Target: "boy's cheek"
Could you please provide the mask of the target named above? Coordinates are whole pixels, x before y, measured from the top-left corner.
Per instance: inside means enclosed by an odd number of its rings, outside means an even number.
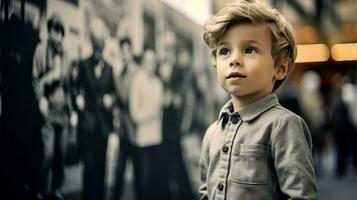
[[[217,74],[217,80],[220,85],[223,86],[224,80],[225,79],[224,76],[223,72],[222,72],[218,70],[216,70]]]

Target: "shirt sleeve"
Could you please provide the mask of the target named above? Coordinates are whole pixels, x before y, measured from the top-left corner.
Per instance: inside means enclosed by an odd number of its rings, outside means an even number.
[[[272,134],[272,155],[280,188],[283,193],[288,196],[288,199],[310,199],[308,200],[318,199],[317,186],[312,155],[312,142],[309,130],[305,122],[299,117],[295,115],[289,114],[287,115],[281,115],[275,130]]]
[[[201,154],[199,163],[200,179],[200,185],[199,190],[200,200],[208,200],[207,177],[209,162],[210,161],[209,156],[209,147],[210,135],[213,135],[215,123],[208,128],[204,136],[201,148]]]

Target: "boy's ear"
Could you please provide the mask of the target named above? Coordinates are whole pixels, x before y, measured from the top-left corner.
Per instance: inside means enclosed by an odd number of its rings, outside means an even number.
[[[276,68],[275,75],[275,79],[278,80],[283,80],[287,75],[289,71],[289,68],[290,60],[291,59],[288,58],[284,59],[284,60],[281,65]]]

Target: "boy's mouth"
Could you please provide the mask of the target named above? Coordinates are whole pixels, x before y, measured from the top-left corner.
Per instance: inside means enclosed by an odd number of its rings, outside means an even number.
[[[243,78],[247,77],[238,72],[231,72],[231,74],[230,72],[226,78],[228,79],[233,78]]]

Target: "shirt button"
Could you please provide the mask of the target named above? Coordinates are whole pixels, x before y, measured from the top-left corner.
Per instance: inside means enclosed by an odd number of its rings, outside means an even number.
[[[217,187],[219,191],[222,191],[224,189],[224,185],[221,183],[219,183]]]
[[[238,117],[234,116],[230,118],[230,121],[234,124],[236,124],[238,121],[239,120]]]
[[[222,147],[222,151],[225,153],[227,153],[229,149],[227,145],[225,145]]]

